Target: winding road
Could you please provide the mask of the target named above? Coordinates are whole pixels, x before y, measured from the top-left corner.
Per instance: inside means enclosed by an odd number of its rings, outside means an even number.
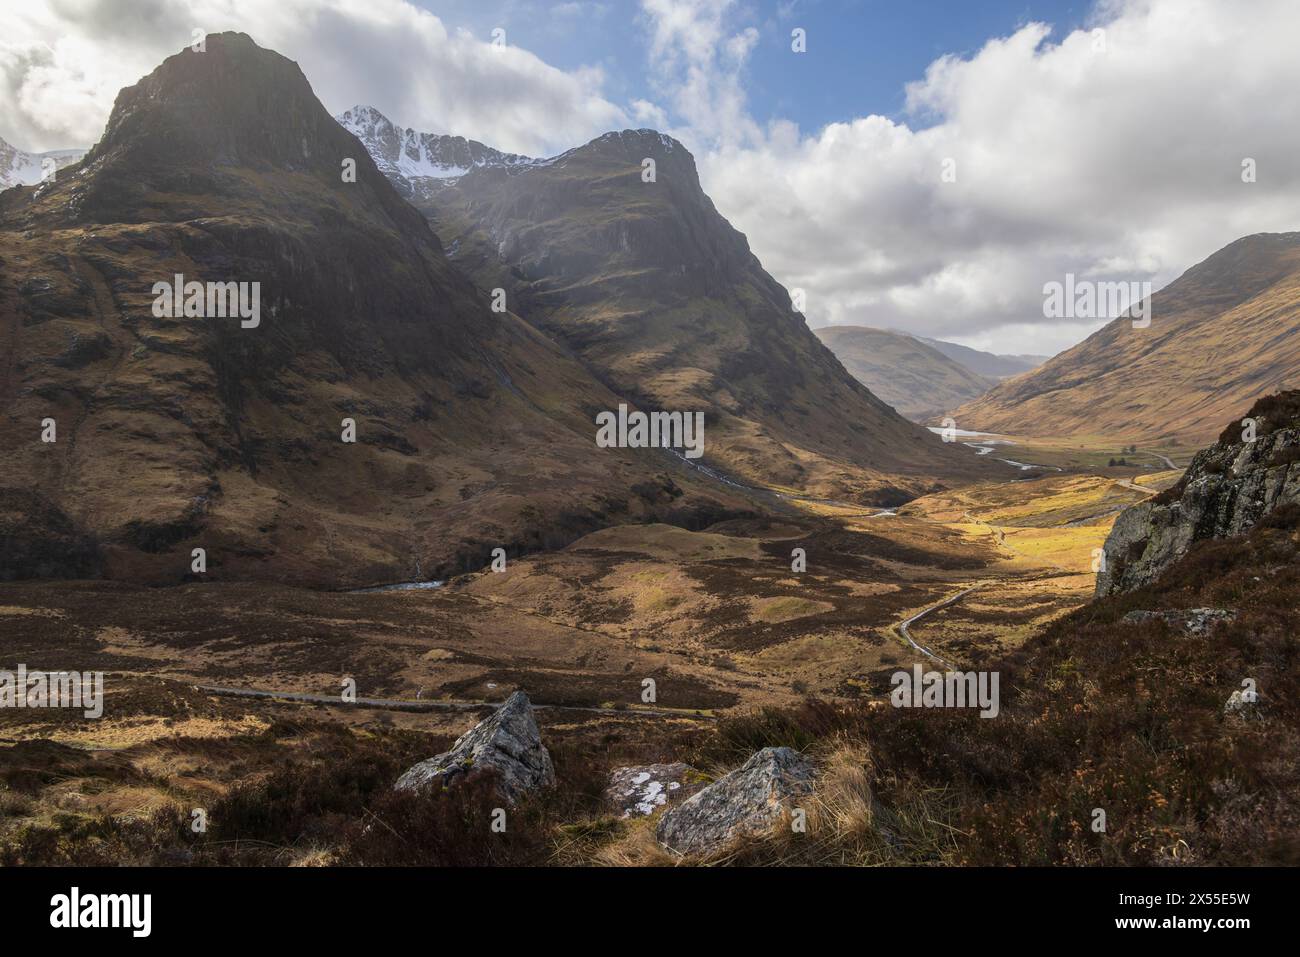
[[[344,702],[340,696],[219,686],[198,685],[195,689],[218,697],[265,699],[344,707],[413,712],[455,711],[462,712],[499,708],[504,702],[461,700],[419,700],[358,697],[354,702]],[[533,710],[558,710],[624,716],[682,717],[696,719],[713,720],[714,716],[695,711],[634,708],[607,708],[545,704],[532,704]]]
[[[950,663],[917,642],[910,633],[909,627],[927,615],[933,612],[953,604],[965,596],[979,588],[986,583],[981,581],[976,583],[941,601],[924,609],[908,618],[894,625],[894,629],[913,648],[946,667],[951,668]]]
[[[1149,450],[1140,450],[1140,452],[1150,455],[1162,461],[1169,470],[1182,470],[1173,461],[1163,454]]]

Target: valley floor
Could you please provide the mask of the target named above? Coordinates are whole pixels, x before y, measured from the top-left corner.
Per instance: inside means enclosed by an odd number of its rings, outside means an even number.
[[[147,590],[108,582],[17,583],[0,587],[0,660],[34,669],[106,672],[104,718],[84,721],[79,712],[27,709],[0,714],[5,789],[0,789],[0,847],[45,827],[72,836],[103,816],[143,819],[161,811],[207,806],[291,763],[376,749],[410,762],[437,752],[518,687],[538,705],[544,739],[624,762],[670,760],[722,717],[803,701],[874,698],[887,691],[891,672],[930,659],[968,667],[1012,649],[1041,627],[1093,597],[1093,561],[1117,510],[1172,482],[1177,473],[1133,478],[1066,472],[928,496],[893,511],[798,499],[791,517],[726,522],[695,533],[667,525],[625,526],[597,531],[558,551],[509,560],[506,570],[461,576],[436,589],[325,593],[259,584],[216,583]],[[297,702],[253,695],[253,691],[318,696]],[[71,861],[88,852],[81,838],[68,837]],[[310,856],[313,848],[284,848],[285,861]],[[344,686],[354,687],[360,704],[343,703]]]

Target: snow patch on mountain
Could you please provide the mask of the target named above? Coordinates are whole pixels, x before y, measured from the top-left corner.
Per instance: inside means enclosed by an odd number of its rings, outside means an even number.
[[[421,132],[394,124],[373,107],[359,105],[335,117],[340,124],[359,139],[382,172],[401,189],[420,194],[448,185],[476,169],[503,168],[510,172],[518,172],[548,164],[550,160],[503,152],[463,137]]]
[[[604,134],[585,145],[548,158],[536,158],[500,151],[464,137],[421,132],[396,125],[374,107],[359,105],[336,116],[336,121],[359,139],[383,174],[409,199],[427,198],[438,190],[454,185],[463,177],[476,170],[500,168],[512,176],[548,166],[564,167],[572,155],[584,150],[605,145],[615,145],[650,155],[686,152],[681,144],[670,136],[648,129],[613,131]]]
[[[6,189],[19,185],[32,185],[40,183],[52,165],[55,172],[79,160],[87,153],[88,149],[68,149],[31,153],[20,150],[0,138],[0,189]]]

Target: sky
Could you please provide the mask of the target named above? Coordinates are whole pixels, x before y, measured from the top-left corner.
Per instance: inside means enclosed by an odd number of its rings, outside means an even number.
[[[616,128],[649,126],[677,136],[695,155],[704,188],[779,282],[802,291],[810,324],[846,323],[899,329],[1005,353],[1051,354],[1082,340],[1110,317],[1045,317],[1044,285],[1066,279],[1163,285],[1236,238],[1258,232],[1300,230],[1300,126],[1289,104],[1300,85],[1300,2],[1277,0],[608,0],[29,0],[8,10],[0,52],[0,137],[25,150],[91,145],[101,132],[116,92],[189,43],[192,30],[240,30],[298,62],[331,113],[367,103],[405,127],[464,135],[508,151],[550,156]],[[804,52],[792,49],[796,28],[807,38]]]

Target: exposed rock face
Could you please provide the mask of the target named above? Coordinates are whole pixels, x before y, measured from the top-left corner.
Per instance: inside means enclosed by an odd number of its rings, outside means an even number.
[[[1130,612],[1124,616],[1124,621],[1134,623],[1156,620],[1164,621],[1172,628],[1176,628],[1194,636],[1201,637],[1207,635],[1217,623],[1231,621],[1236,618],[1236,611],[1208,608],[1194,608],[1157,611],[1138,610]]]
[[[1124,510],[1117,519],[1104,547],[1105,562],[1098,576],[1096,591],[1098,597],[1131,591],[1152,581],[1165,569],[1182,557],[1195,541],[1245,534],[1266,514],[1286,504],[1300,502],[1300,431],[1293,420],[1272,422],[1264,415],[1258,415],[1255,442],[1241,442],[1241,426],[1230,426],[1218,443],[1197,453],[1179,485],[1155,499]],[[1285,403],[1300,393],[1287,393],[1268,401]]]
[[[804,756],[788,747],[764,748],[756,753],[740,768],[731,772],[663,815],[656,830],[656,837],[663,846],[679,854],[698,854],[720,849],[736,838],[761,835],[773,826],[787,809],[794,807],[797,798],[810,793],[814,774],[813,766]]]
[[[517,691],[493,714],[458,739],[450,751],[412,766],[396,782],[395,788],[414,790],[424,788],[437,780],[448,787],[473,770],[486,769],[497,772],[499,793],[506,800],[514,804],[527,790],[554,785],[555,777],[549,753],[542,744],[530,701],[525,692]]]
[[[605,797],[621,812],[622,819],[651,815],[671,801],[679,800],[692,791],[688,779],[694,769],[684,763],[679,762],[617,768],[612,773]]]

